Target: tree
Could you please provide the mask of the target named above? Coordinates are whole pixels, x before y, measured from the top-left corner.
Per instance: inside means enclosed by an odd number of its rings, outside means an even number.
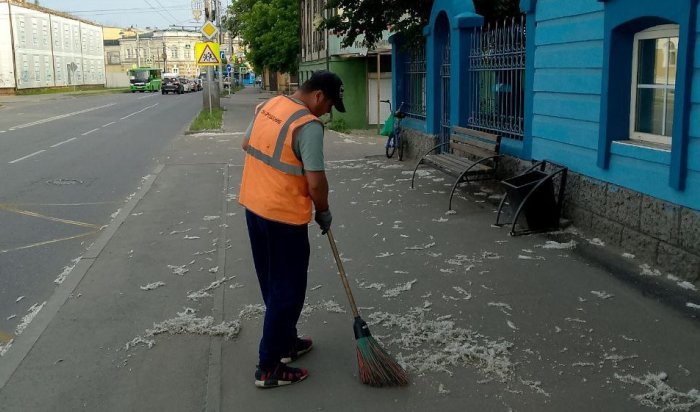
[[[236,0],[229,7],[229,15],[224,24],[229,32],[234,36],[240,36],[248,49],[246,55],[247,59],[253,66],[256,72],[261,72],[264,67],[274,71],[296,73],[298,66],[298,52],[300,47],[299,30],[299,6],[297,0]]]
[[[400,33],[411,44],[422,40],[422,28],[427,25],[434,0],[328,0],[326,7],[330,9],[338,8],[343,12],[324,20],[322,27],[332,30],[344,37],[342,46],[351,46],[360,35],[364,35],[364,45],[371,48],[382,38],[382,31],[388,29],[395,33]],[[477,12],[485,17],[487,22],[495,21],[503,18],[519,14],[519,0],[473,0]]]

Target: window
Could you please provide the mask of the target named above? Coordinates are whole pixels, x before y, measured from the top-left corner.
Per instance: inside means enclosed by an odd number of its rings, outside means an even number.
[[[630,139],[670,145],[672,133],[677,61],[677,53],[679,42],[679,32],[678,25],[663,25],[653,27],[638,33],[634,36],[632,76],[632,86],[630,126]]]
[[[38,24],[36,20],[37,19],[32,18],[32,42],[33,46],[37,47],[39,43],[38,40]]]
[[[68,25],[63,25],[63,36],[64,34],[63,47],[65,49],[69,49],[71,45],[70,33],[70,29]]]
[[[26,38],[25,23],[24,19],[20,19],[22,20],[19,20],[19,43],[23,48],[26,44]]]
[[[46,20],[42,21],[42,38],[43,46],[47,47],[49,42],[49,35],[48,24]]]
[[[44,56],[44,60],[45,76],[46,81],[50,83],[52,82],[53,69],[51,65],[47,56]]]
[[[62,70],[62,58],[57,56],[56,59],[55,67],[56,75],[56,80],[59,81],[63,81]]]

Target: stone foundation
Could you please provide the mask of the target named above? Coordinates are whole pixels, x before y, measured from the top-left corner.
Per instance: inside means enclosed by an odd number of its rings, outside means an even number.
[[[601,181],[569,171],[565,190],[563,216],[571,221],[574,226],[584,232],[588,236],[600,238],[608,245],[614,246],[634,255],[638,261],[649,264],[661,271],[695,283],[700,287],[700,211],[687,208],[658,199],[609,183]],[[436,144],[437,137],[406,129],[408,146],[406,158],[415,160]],[[531,166],[531,162],[506,156],[500,164],[499,173],[501,179],[516,175]],[[498,184],[487,184],[497,193],[502,190]]]

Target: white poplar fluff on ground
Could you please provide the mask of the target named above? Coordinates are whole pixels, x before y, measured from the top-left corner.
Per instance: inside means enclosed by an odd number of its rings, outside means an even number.
[[[186,267],[187,265],[176,266],[174,265],[167,265],[169,269],[171,269],[173,274],[181,276],[183,276],[190,271]]]
[[[395,297],[402,293],[406,291],[411,290],[413,284],[417,282],[417,279],[414,279],[414,280],[407,282],[404,284],[400,284],[397,286],[391,289],[386,290],[383,295],[383,297],[390,298]]]
[[[187,295],[187,298],[196,301],[202,298],[210,297],[212,296],[209,292],[217,288],[229,280],[230,280],[236,277],[234,276],[230,277],[224,277],[220,279],[213,282],[208,286],[195,292],[192,292]]]
[[[416,245],[403,248],[406,250],[423,250],[434,247],[436,244],[436,242],[432,242],[430,243],[429,243],[421,245]]]
[[[370,326],[377,325],[388,329],[392,328],[400,330],[400,336],[386,341],[390,345],[395,345],[405,352],[398,353],[395,358],[402,366],[419,374],[430,372],[444,372],[452,376],[451,367],[475,366],[489,379],[494,379],[500,382],[509,382],[513,378],[515,365],[511,362],[509,351],[513,344],[502,339],[494,341],[468,329],[457,327],[453,320],[430,320],[431,308],[417,307],[411,309],[405,314],[395,314],[383,312],[374,312],[368,316]]]
[[[646,276],[660,276],[663,274],[657,269],[653,269],[650,265],[646,264],[643,264],[638,267],[642,270],[640,274]]]
[[[375,289],[379,291],[386,287],[387,286],[383,283],[372,283],[368,285],[367,286],[365,282],[358,282],[358,287],[366,289]]]
[[[159,287],[167,285],[165,283],[161,281],[157,281],[143,286],[140,286],[140,289],[145,291],[152,290],[153,290]]]
[[[592,290],[594,291],[590,291],[590,293],[602,299],[608,299],[614,297],[614,295],[609,293],[605,291],[598,291]]]
[[[225,321],[217,325],[214,325],[214,320],[212,316],[207,316],[200,318],[195,316],[196,310],[189,308],[184,308],[184,312],[178,312],[176,317],[159,323],[154,323],[153,329],[146,329],[144,336],[138,336],[126,344],[124,349],[127,350],[140,344],[144,344],[151,348],[156,342],[151,339],[147,339],[157,335],[167,333],[172,335],[179,334],[188,334],[218,336],[223,336],[227,341],[234,338],[240,333],[240,321],[236,320],[229,322]]]
[[[593,239],[588,239],[588,242],[593,245],[598,246],[604,247],[605,245],[605,244],[601,239],[597,238],[591,238]]]
[[[509,304],[501,302],[488,302],[487,305],[492,307],[496,307],[504,313],[510,316],[512,311],[512,307]]]
[[[391,256],[395,255],[394,254],[389,252],[383,252],[378,255],[374,257],[379,258],[383,258]]]
[[[220,216],[204,216],[202,220],[206,221],[210,221],[215,220],[220,218]]]
[[[544,249],[552,249],[559,250],[572,249],[576,247],[577,243],[574,239],[568,242],[562,243],[549,240],[551,241],[546,241],[544,245],[535,245],[535,247],[538,247]]]
[[[5,343],[0,342],[0,357],[3,357],[5,354],[11,347],[14,341],[14,339],[11,339],[11,340]]]
[[[692,389],[685,393],[676,390],[666,383],[668,376],[665,372],[655,373],[648,372],[645,376],[620,375],[615,373],[614,377],[621,381],[629,384],[636,383],[646,387],[647,392],[630,396],[641,404],[641,405],[657,409],[663,412],[670,411],[689,411],[695,407],[700,406],[700,391],[697,389]]]
[[[697,291],[697,289],[693,283],[687,281],[683,281],[681,282],[677,282],[677,285],[684,289],[692,290],[693,291]]]
[[[266,310],[264,305],[260,304],[248,304],[250,305],[245,305],[243,309],[239,313],[239,319],[248,320],[256,319],[262,317]]]
[[[20,323],[15,330],[15,335],[20,335],[26,328],[45,305],[46,301],[40,304],[36,303],[29,308],[27,313],[22,319]]]
[[[62,284],[75,267],[80,261],[81,257],[76,258],[71,260],[72,264],[73,265],[65,266],[62,272],[54,281],[54,283],[58,285]]]
[[[317,310],[324,310],[331,313],[346,313],[346,311],[341,305],[336,302],[332,300],[323,300],[316,304],[305,303],[301,313],[302,316],[307,317]]]

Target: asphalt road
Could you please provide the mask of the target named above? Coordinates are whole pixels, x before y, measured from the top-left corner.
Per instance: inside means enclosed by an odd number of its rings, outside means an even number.
[[[165,147],[186,128],[201,107],[201,93],[163,96],[159,93],[107,94],[106,95],[0,98],[0,182],[0,339],[11,336],[32,305],[44,302],[52,293],[56,285],[54,281],[73,263],[98,236],[102,227],[110,222],[112,216],[139,187],[143,178],[154,170]]]

